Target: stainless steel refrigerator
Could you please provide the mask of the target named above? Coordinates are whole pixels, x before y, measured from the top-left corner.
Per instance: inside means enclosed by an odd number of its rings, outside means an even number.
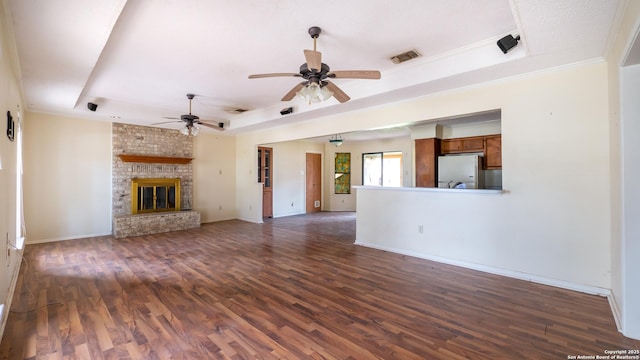
[[[478,189],[484,188],[484,174],[482,170],[482,157],[478,155],[448,155],[438,157],[438,188],[455,188]]]

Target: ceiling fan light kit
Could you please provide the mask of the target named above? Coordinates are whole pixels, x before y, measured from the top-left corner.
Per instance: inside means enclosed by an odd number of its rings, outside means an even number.
[[[314,26],[308,29],[308,33],[314,41],[314,46],[313,50],[303,50],[306,62],[300,66],[299,73],[273,73],[249,75],[249,79],[273,77],[300,77],[306,80],[293,87],[281,100],[284,101],[290,101],[297,95],[301,97],[308,103],[317,103],[328,99],[333,96],[341,103],[347,102],[351,98],[329,79],[343,78],[358,79],[380,79],[381,75],[379,71],[375,70],[363,70],[331,71],[329,66],[322,62],[322,54],[316,50],[316,41],[321,32],[321,27]]]
[[[333,92],[326,87],[327,86],[322,86],[316,83],[312,83],[299,90],[296,94],[305,100],[309,104],[314,103],[318,103],[326,100],[333,96]]]
[[[196,136],[199,134],[200,130],[196,125],[192,125],[190,126],[188,125],[181,129],[180,128],[180,133],[186,136]]]
[[[180,129],[180,133],[186,136],[197,136],[200,132],[200,127],[197,125],[200,125],[215,129],[220,131],[224,130],[224,122],[217,122],[213,125],[205,120],[200,120],[199,116],[193,115],[191,111],[192,105],[192,101],[195,95],[189,92],[186,96],[189,101],[189,113],[181,115],[178,122],[185,122],[185,128]],[[168,122],[164,122],[152,124],[153,125],[157,125],[169,123],[174,121],[170,121]],[[167,117],[167,119],[178,119],[171,117]]]

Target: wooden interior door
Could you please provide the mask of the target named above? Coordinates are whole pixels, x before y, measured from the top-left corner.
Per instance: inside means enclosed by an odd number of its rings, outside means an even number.
[[[270,218],[273,217],[273,200],[272,189],[273,181],[272,177],[273,171],[273,152],[272,148],[266,147],[258,147],[258,182],[263,184],[263,202],[262,206],[263,214],[263,218],[266,217]]]
[[[307,153],[306,156],[306,213],[321,211],[321,154]]]

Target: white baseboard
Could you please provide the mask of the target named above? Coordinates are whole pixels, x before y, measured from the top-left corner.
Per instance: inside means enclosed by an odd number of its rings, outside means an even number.
[[[306,211],[302,212],[297,211],[295,212],[287,213],[277,214],[279,215],[274,215],[273,218],[279,218],[293,216],[306,214]]]
[[[264,223],[261,218],[259,221],[255,219],[242,217],[238,217],[237,220],[239,220],[243,221],[257,224],[261,224]]]
[[[611,292],[607,297],[615,322],[617,328],[619,332],[623,332],[622,324],[622,320],[620,309],[613,292]]]
[[[106,233],[99,233],[89,234],[77,235],[66,237],[53,238],[45,239],[32,240],[27,238],[26,243],[26,245],[53,242],[70,240],[74,240],[95,237],[106,236],[110,236],[113,234],[110,232]]]
[[[18,264],[15,268],[10,280],[9,287],[6,300],[4,299],[3,309],[0,313],[0,338],[2,338],[6,325],[8,319],[9,311],[11,307],[13,298],[17,283],[18,276],[22,263],[22,259],[18,259]]]
[[[529,281],[584,293],[606,297],[610,297],[611,293],[610,289],[576,283],[568,281],[550,278],[522,272],[483,265],[462,261],[421,253],[416,252],[360,242],[356,240],[355,245],[367,247],[390,252],[452,265],[503,276]]]

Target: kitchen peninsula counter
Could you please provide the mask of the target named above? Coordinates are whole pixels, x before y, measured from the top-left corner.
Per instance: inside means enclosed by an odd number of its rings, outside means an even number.
[[[501,194],[505,193],[505,190],[499,189],[466,189],[444,188],[413,187],[391,187],[369,186],[354,186],[351,188],[358,189],[374,190],[387,191],[398,191],[421,192],[433,192],[456,193],[479,194]]]

